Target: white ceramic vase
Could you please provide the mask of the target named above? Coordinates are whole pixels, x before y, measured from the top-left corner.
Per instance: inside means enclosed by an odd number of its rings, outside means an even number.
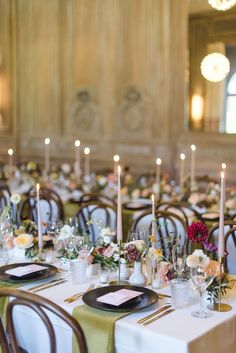
[[[120,266],[120,279],[123,280],[128,280],[130,276],[130,271],[128,267],[127,268],[127,264],[121,263]]]
[[[134,264],[134,270],[132,275],[131,275],[129,279],[129,283],[132,285],[137,285],[141,286],[146,284],[146,278],[142,271],[142,262],[140,261],[135,261]]]
[[[87,268],[86,272],[87,278],[91,278],[90,277],[98,275],[99,271],[101,268],[101,264],[99,263],[95,264],[90,264]]]

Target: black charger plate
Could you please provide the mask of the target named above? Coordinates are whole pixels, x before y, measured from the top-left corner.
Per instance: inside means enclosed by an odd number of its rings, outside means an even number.
[[[52,265],[45,263],[32,263],[26,262],[28,263],[16,263],[7,265],[0,267],[0,280],[3,281],[13,283],[22,283],[35,281],[45,279],[55,275],[58,271],[56,267]],[[19,277],[10,275],[5,273],[5,271],[16,268],[18,267],[32,265],[30,264],[35,264],[40,265],[46,267],[46,269],[29,274]]]
[[[158,301],[158,294],[155,292],[147,288],[137,286],[125,285],[115,285],[113,286],[108,286],[94,289],[84,294],[82,298],[85,304],[91,307],[101,310],[117,312],[121,312],[134,311],[142,309],[155,303]],[[108,293],[113,292],[120,290],[121,289],[127,289],[142,292],[140,296],[129,301],[119,306],[114,306],[109,304],[105,304],[97,301],[97,298]]]

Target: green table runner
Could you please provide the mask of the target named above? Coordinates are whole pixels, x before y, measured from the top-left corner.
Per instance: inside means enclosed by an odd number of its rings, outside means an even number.
[[[84,332],[86,339],[89,353],[114,353],[114,328],[116,320],[117,320],[131,313],[127,312],[118,313],[98,310],[85,305],[74,308],[72,316],[78,321],[82,328]],[[79,349],[75,337],[73,337],[72,346],[73,347],[72,352],[75,353],[79,353]]]

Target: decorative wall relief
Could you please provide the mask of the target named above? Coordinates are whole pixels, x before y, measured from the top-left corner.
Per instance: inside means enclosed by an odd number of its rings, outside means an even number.
[[[82,89],[76,93],[72,101],[72,129],[77,128],[82,132],[86,133],[87,132],[93,133],[93,130],[96,134],[100,129],[100,125],[99,110],[98,104],[94,100],[91,93],[88,89]]]
[[[117,113],[116,126],[124,137],[132,138],[133,137],[135,138],[140,137],[140,138],[149,136],[150,132],[150,127],[151,111],[150,100],[139,88],[132,86],[126,88],[121,96],[120,102],[117,107]]]

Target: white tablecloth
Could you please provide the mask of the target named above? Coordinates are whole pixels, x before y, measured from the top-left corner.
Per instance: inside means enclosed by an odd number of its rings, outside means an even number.
[[[147,315],[164,304],[166,300],[161,300],[152,307],[147,308],[140,312],[131,314],[117,321],[115,325],[115,353],[200,353],[204,352],[211,353],[236,353],[236,289],[232,289],[224,298],[225,301],[233,306],[232,312],[222,313],[213,312],[212,317],[205,319],[199,319],[191,316],[191,313],[200,303],[191,301],[188,307],[182,309],[178,309],[174,312],[147,326],[137,325],[137,320]],[[47,334],[36,315],[28,309],[20,306],[15,312],[15,319],[21,345],[30,353],[45,353],[49,352]],[[88,282],[82,286],[74,285],[69,281],[65,283],[37,293],[55,302],[71,313],[75,306],[82,304],[82,300],[69,304],[64,303],[64,299],[69,296],[88,287]],[[52,318],[59,342],[58,347],[58,353],[71,353],[71,332],[64,323],[52,316]]]

